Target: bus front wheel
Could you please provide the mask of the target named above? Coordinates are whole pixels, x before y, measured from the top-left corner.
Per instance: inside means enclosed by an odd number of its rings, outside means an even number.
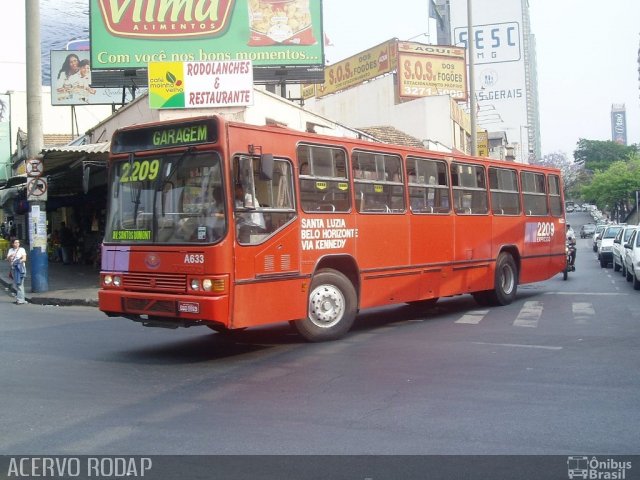
[[[353,285],[346,276],[339,272],[331,269],[322,269],[314,276],[311,285],[308,301],[308,313],[306,318],[294,322],[296,329],[306,340],[314,342],[333,340],[344,336],[350,329],[355,319],[357,308],[356,292]]]
[[[495,288],[491,293],[491,300],[498,305],[508,305],[512,303],[516,296],[517,291],[518,277],[517,267],[512,255],[503,252],[499,255],[496,263],[495,278]]]

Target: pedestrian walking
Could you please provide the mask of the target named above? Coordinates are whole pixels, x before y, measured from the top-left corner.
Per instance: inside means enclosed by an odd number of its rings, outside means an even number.
[[[20,240],[14,239],[12,247],[8,250],[7,259],[10,265],[10,275],[13,280],[14,286],[16,290],[16,304],[25,304],[24,280],[26,276],[26,261],[27,257],[25,249],[20,246]]]
[[[75,245],[76,244],[74,235],[71,229],[67,227],[65,221],[61,222],[60,235],[60,242],[61,246],[62,260],[65,265],[69,265],[73,260]]]

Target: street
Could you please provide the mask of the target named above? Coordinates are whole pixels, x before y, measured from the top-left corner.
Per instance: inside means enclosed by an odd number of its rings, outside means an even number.
[[[341,341],[308,345],[286,325],[248,330],[229,338],[202,327],[176,330],[150,329],[124,319],[109,319],[93,307],[15,306],[7,293],[0,297],[0,381],[3,390],[0,453],[13,455],[40,454],[80,455],[141,454],[533,454],[566,455],[596,452],[603,454],[637,454],[640,416],[636,401],[640,396],[640,296],[620,274],[600,267],[591,248],[591,239],[578,239],[577,271],[564,282],[561,275],[542,283],[520,286],[517,300],[508,307],[479,307],[469,295],[440,300],[435,308],[423,310],[404,305],[362,312],[353,331]],[[567,216],[576,231],[589,217],[578,213]]]

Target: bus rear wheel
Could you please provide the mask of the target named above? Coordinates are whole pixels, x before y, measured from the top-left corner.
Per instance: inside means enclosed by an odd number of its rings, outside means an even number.
[[[505,306],[512,303],[516,296],[518,281],[518,275],[517,266],[511,254],[502,252],[499,256],[496,263],[495,278],[495,288],[490,294],[490,298],[493,304]]]
[[[333,340],[343,336],[347,333],[353,324],[357,310],[356,292],[353,285],[346,276],[339,272],[331,269],[322,269],[314,276],[311,285],[308,301],[308,313],[306,318],[293,322],[297,330],[307,341],[316,342]]]

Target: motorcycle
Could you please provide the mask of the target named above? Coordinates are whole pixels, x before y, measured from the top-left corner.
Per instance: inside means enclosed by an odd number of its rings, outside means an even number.
[[[565,247],[566,257],[566,261],[565,268],[563,271],[563,280],[568,280],[568,272],[575,272],[576,244],[575,240],[571,241],[572,240],[567,240]]]

